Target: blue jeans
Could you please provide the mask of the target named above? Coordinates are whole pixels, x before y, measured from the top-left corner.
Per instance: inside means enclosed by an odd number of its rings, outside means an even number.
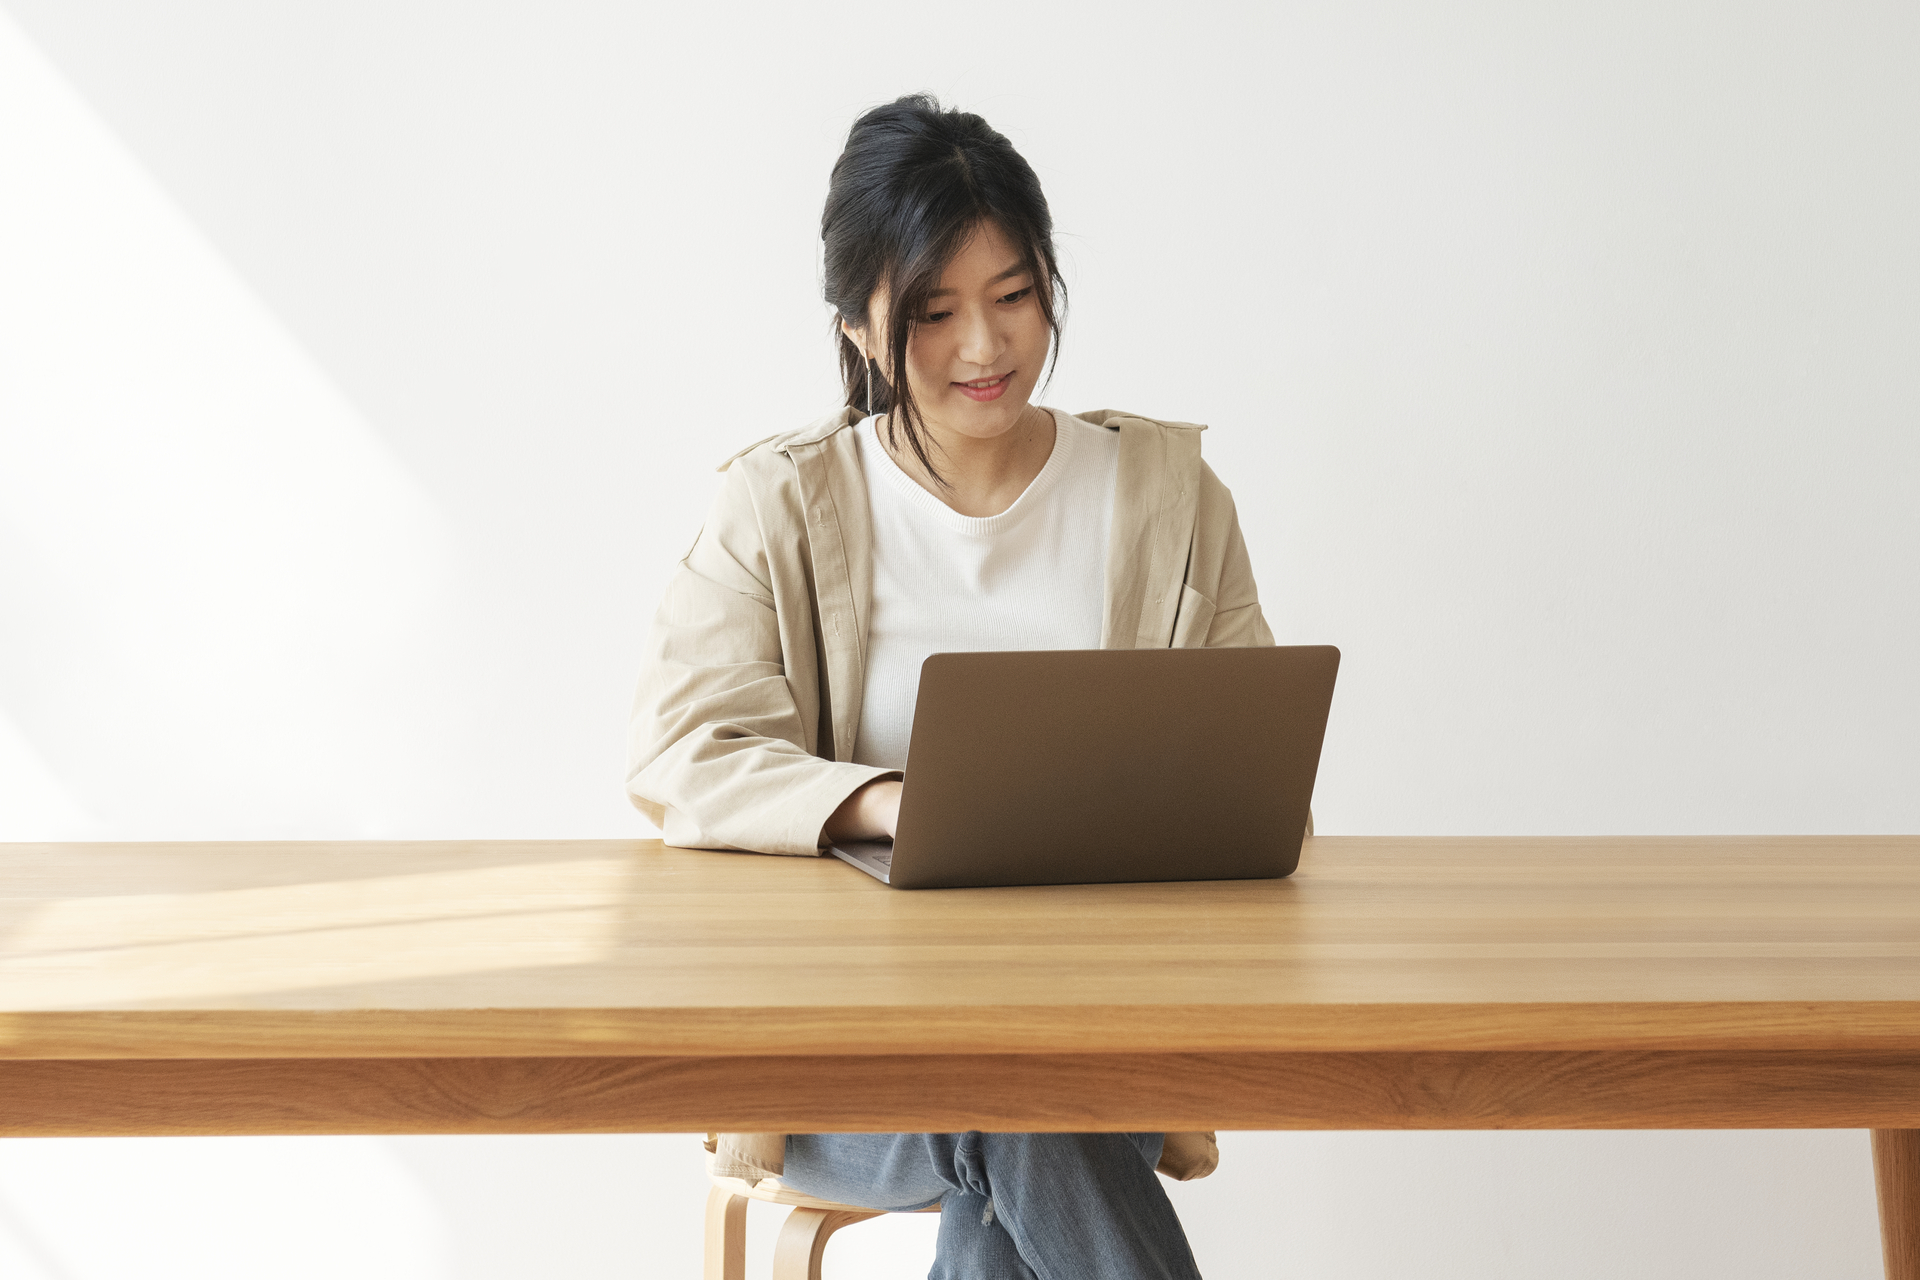
[[[1154,1171],[1164,1139],[1161,1134],[1034,1134],[969,1132],[936,1134],[833,1134],[788,1136],[782,1183],[812,1196],[875,1209],[910,1210],[942,1203],[937,1255],[928,1280],[1200,1280],[1179,1220]]]

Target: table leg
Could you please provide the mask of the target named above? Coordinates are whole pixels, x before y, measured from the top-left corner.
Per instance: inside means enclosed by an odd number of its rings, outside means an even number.
[[[1872,1148],[1880,1217],[1886,1280],[1920,1280],[1920,1129],[1872,1130]]]

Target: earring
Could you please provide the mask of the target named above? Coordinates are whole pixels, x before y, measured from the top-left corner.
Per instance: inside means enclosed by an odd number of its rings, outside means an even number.
[[[873,398],[872,393],[873,365],[872,357],[868,355],[865,360],[866,390],[866,409],[868,418],[873,416]]]

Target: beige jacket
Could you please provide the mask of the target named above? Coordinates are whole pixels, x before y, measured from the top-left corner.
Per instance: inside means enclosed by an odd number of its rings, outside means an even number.
[[[826,819],[854,789],[890,771],[850,762],[861,710],[871,585],[871,518],[849,409],[805,428],[760,442],[722,464],[727,477],[700,533],[670,583],[649,636],[631,722],[628,794],[672,845],[816,856]],[[1230,493],[1200,458],[1200,426],[1100,410],[1078,416],[1121,435],[1109,556],[1102,648],[1271,646]]]
[[[869,780],[899,774],[850,762],[861,710],[871,585],[871,522],[850,409],[801,430],[771,437],[727,460],[722,490],[666,593],[649,636],[631,723],[628,792],[670,845],[817,856],[824,822],[845,798]],[[1271,646],[1231,494],[1200,458],[1200,426],[1098,410],[1078,416],[1121,436],[1101,646],[1108,648]],[[785,1134],[741,1134],[710,1139],[716,1171],[751,1179],[780,1173]],[[1170,1134],[1160,1169],[1178,1178],[1205,1176],[1218,1160],[1212,1134]]]

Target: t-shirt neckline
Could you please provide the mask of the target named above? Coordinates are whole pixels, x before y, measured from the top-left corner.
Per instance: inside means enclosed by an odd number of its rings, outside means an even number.
[[[1006,510],[991,517],[973,517],[957,512],[902,469],[877,435],[877,415],[863,418],[855,428],[864,432],[878,454],[883,479],[906,498],[911,506],[954,532],[978,536],[994,535],[1010,529],[1040,504],[1069,466],[1076,440],[1067,415],[1057,410],[1041,406],[1054,422],[1054,439],[1047,461],[1029,484]]]

